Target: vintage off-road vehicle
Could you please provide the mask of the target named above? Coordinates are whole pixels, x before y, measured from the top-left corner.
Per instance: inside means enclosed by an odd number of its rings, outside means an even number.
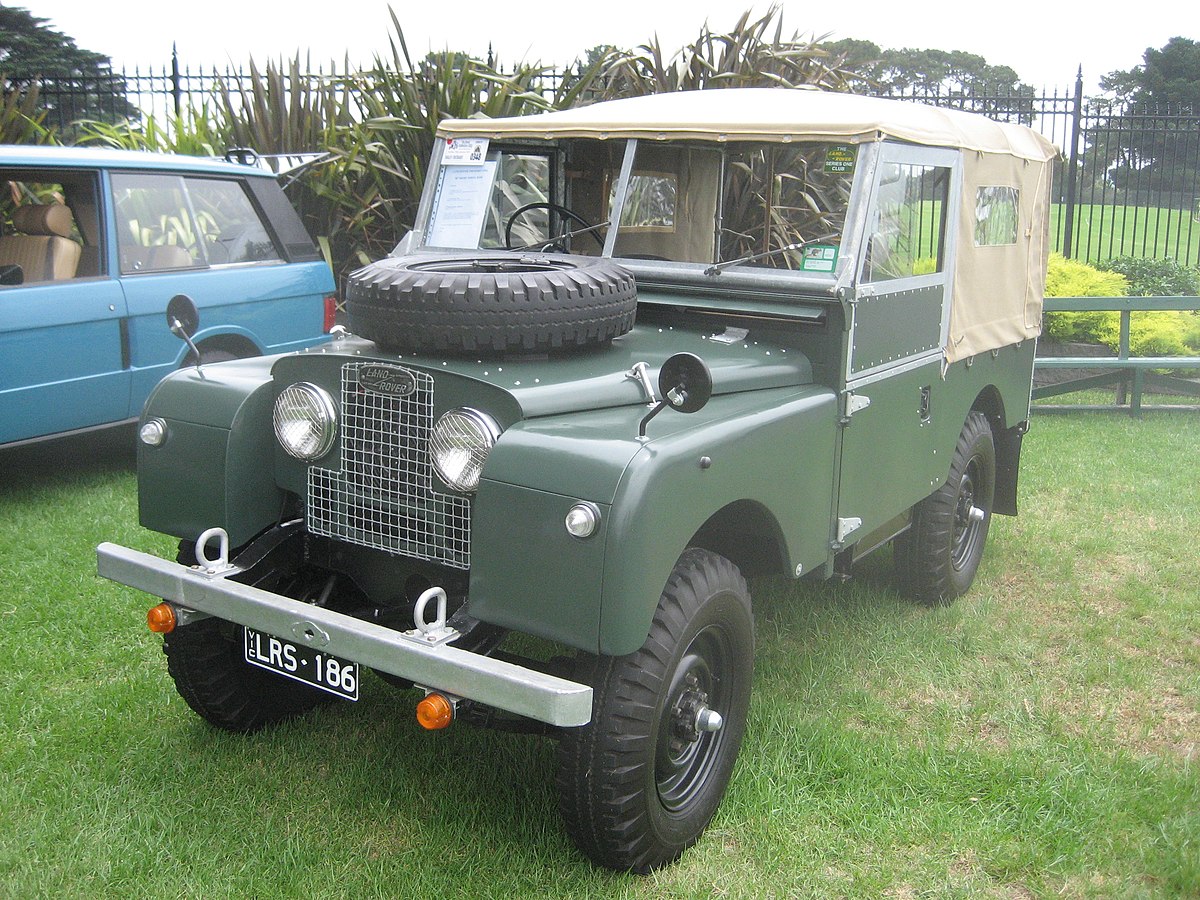
[[[308,351],[181,370],[159,385],[141,417],[140,518],[146,527],[181,538],[178,563],[106,543],[98,549],[100,574],[166,599],[150,613],[180,694],[197,713],[219,727],[244,732],[303,712],[331,695],[356,698],[361,665],[424,691],[416,715],[427,728],[459,719],[546,731],[558,740],[560,806],[571,838],[598,864],[644,872],[671,861],[700,836],[724,794],[746,725],[755,643],[748,575],[843,576],[864,554],[891,544],[899,586],[922,603],[944,603],[967,591],[975,576],[993,513],[1014,514],[1045,268],[1052,145],[1027,128],[924,106],[813,90],[714,90],[635,98],[531,117],[443,122],[415,227],[394,254],[353,274],[348,291],[349,332]],[[167,315],[186,337],[191,318],[185,298]]]

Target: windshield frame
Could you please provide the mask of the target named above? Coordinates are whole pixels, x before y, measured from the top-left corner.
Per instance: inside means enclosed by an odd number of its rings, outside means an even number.
[[[660,276],[654,280],[685,280],[711,284],[718,280],[766,284],[786,283],[797,289],[810,284],[826,294],[852,283],[856,276],[858,252],[869,190],[877,162],[878,143],[859,144],[855,148],[857,155],[846,204],[844,224],[840,234],[830,240],[838,246],[835,267],[827,272],[749,265],[748,261],[720,260],[720,245],[714,246],[713,259],[706,262],[647,259],[618,255],[617,244],[621,229],[612,225],[621,222],[637,165],[637,153],[640,145],[658,146],[660,142],[620,137],[624,145],[606,222],[596,224],[607,228],[601,254],[637,271]],[[471,248],[438,246],[429,241],[429,228],[444,167],[445,140],[438,140],[434,148],[413,232],[397,247],[396,254],[422,249],[437,252],[470,253],[547,252],[533,245],[516,248]],[[567,189],[563,147],[566,140],[507,139],[490,142],[489,151],[547,154],[550,158],[555,203],[562,203]],[[720,151],[720,170],[715,227],[719,229],[726,202],[725,192],[729,153],[725,141],[661,141],[663,146],[676,143],[710,148]],[[796,140],[781,143],[781,147],[800,142],[835,145],[843,142],[798,134]],[[784,251],[780,248],[772,248],[768,255]]]

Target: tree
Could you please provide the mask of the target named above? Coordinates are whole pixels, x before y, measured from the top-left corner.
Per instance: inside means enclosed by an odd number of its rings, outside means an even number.
[[[855,70],[885,93],[911,93],[941,96],[965,94],[984,89],[991,93],[1022,93],[1033,89],[1021,82],[1016,71],[1007,66],[990,64],[983,57],[962,51],[949,51],[934,49],[883,49],[868,40],[844,39],[824,45],[829,51],[843,56],[845,66]]]
[[[137,109],[126,101],[124,79],[112,73],[109,58],[99,53],[79,48],[73,39],[47,26],[48,20],[33,15],[24,8],[0,5],[0,68],[6,89],[25,89],[40,85],[41,108],[46,112],[46,123],[61,129],[74,120],[84,118],[113,121],[137,116]]]
[[[1173,37],[1161,48],[1146,48],[1141,66],[1110,73],[1100,81],[1112,104],[1113,114],[1108,117],[1105,128],[1095,127],[1089,151],[1091,164],[1104,180],[1120,189],[1156,193],[1152,205],[1191,209],[1200,187],[1200,175],[1184,148],[1193,145],[1200,130],[1200,42],[1181,37]]]
[[[1178,36],[1172,38],[1161,49],[1147,48],[1143,56],[1143,64],[1132,69],[1112,72],[1101,79],[1101,87],[1117,100],[1161,107],[1174,106],[1189,110],[1194,114],[1200,113],[1200,42]]]

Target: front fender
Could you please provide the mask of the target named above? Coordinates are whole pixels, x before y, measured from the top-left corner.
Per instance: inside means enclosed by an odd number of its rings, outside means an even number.
[[[700,413],[708,420],[647,443],[628,465],[612,505],[604,567],[599,639],[599,652],[616,656],[632,652],[644,644],[661,593],[678,558],[704,523],[739,501],[751,501],[767,511],[777,525],[786,574],[809,570],[826,561],[833,494],[834,450],[837,416],[836,395],[825,389],[807,388],[716,398]]]
[[[494,450],[475,502],[472,531],[471,612],[484,620],[595,652],[617,655],[631,652],[643,644],[659,597],[674,564],[699,529],[713,516],[737,501],[753,501],[771,513],[783,538],[783,557],[790,573],[826,560],[832,494],[836,398],[830,390],[806,387],[756,391],[717,397],[692,417],[665,412],[651,423],[646,441],[637,440],[637,424],[647,409],[635,407],[523,422],[506,432]],[[589,500],[601,511],[600,529],[586,540],[566,533],[564,519],[572,504]]]
[[[284,500],[274,475],[275,445],[271,423],[274,394],[270,370],[275,358],[260,357],[198,367],[191,367],[172,373],[155,388],[147,403],[141,419],[160,418],[167,424],[167,438],[160,447],[138,446],[139,513],[142,526],[193,541],[205,529],[220,525],[229,533],[232,546],[239,546],[276,521]]]

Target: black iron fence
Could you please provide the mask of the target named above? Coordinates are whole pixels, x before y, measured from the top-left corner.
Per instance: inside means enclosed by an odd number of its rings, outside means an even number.
[[[1041,132],[1061,149],[1063,156],[1056,178],[1052,225],[1055,248],[1068,256],[1096,262],[1123,255],[1172,259],[1188,265],[1200,265],[1200,109],[1149,109],[1084,97],[1082,77],[1078,75],[1072,91],[979,92],[912,96],[906,98],[980,113],[996,119],[1024,123]],[[209,99],[217,82],[236,83],[249,73],[235,68],[191,70],[175,60],[158,70],[115,72],[99,78],[45,77],[40,92],[50,123],[61,127],[81,118],[115,119],[151,115],[164,118]],[[339,73],[316,71],[302,77],[314,81],[336,78]],[[562,75],[549,74],[544,81],[549,92]]]

